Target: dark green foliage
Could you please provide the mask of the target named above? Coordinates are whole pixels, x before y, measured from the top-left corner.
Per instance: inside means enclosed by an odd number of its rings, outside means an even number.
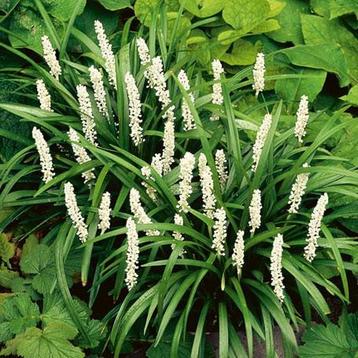
[[[342,315],[337,325],[329,322],[327,325],[314,325],[306,331],[303,337],[304,344],[299,348],[299,358],[314,358],[318,357],[333,358],[356,358],[358,355],[358,313]]]

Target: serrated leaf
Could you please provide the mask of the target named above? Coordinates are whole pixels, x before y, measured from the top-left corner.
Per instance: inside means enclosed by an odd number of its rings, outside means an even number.
[[[23,272],[29,274],[37,274],[41,272],[48,265],[50,258],[50,250],[48,246],[42,244],[38,244],[30,250],[23,252],[20,263],[20,267]]]
[[[224,21],[236,29],[240,29],[243,33],[247,33],[264,21],[268,16],[270,11],[270,7],[269,3],[265,0],[225,0],[225,3],[223,11],[223,17]]]
[[[4,262],[8,263],[10,259],[14,256],[15,252],[15,245],[9,241],[6,235],[4,234],[0,234],[0,260],[1,258]]]
[[[317,357],[334,358],[342,357],[349,358],[355,358],[358,352],[358,325],[357,315],[350,315],[346,323],[340,322],[340,327],[330,322],[327,326],[321,325],[316,325],[309,329],[304,335],[303,340],[305,344],[299,348],[299,356],[302,358],[313,358]]]
[[[108,10],[113,11],[119,10],[130,6],[131,5],[130,0],[98,0],[101,5]]]
[[[358,17],[358,2],[355,0],[331,0],[327,3],[329,3],[330,19],[333,19],[340,16],[348,14],[353,13]]]
[[[11,285],[14,279],[15,279],[19,276],[18,272],[8,270],[7,268],[0,267],[0,286],[6,288],[11,288]]]
[[[32,302],[28,294],[17,294],[19,295],[10,296],[1,302],[0,303],[0,341],[4,341],[10,339],[15,335],[24,332],[26,328],[35,326],[39,320],[39,310],[37,305]]]
[[[60,325],[52,324],[42,330],[34,327],[28,329],[23,333],[18,335],[6,344],[6,348],[1,351],[0,355],[7,355],[16,352],[17,355],[26,358],[46,358],[50,357],[55,358],[81,358],[86,357],[80,348],[76,347],[68,341],[73,337]]]
[[[221,11],[223,9],[225,1],[223,0],[179,0],[179,3],[188,11],[192,14],[198,17],[209,17],[214,15]]]

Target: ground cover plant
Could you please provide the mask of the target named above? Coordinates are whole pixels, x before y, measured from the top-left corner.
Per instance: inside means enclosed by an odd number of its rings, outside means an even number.
[[[352,283],[357,272],[357,242],[354,236],[358,177],[356,166],[347,150],[335,151],[349,130],[356,130],[356,121],[351,114],[351,104],[343,102],[316,108],[305,94],[289,99],[273,89],[281,86],[282,90],[296,80],[296,86],[316,75],[301,73],[270,74],[266,68],[274,59],[260,52],[255,54],[255,64],[228,74],[218,59],[209,62],[210,68],[204,67],[188,52],[179,29],[181,25],[161,11],[136,33],[130,33],[130,20],[120,34],[120,45],[114,50],[100,21],[95,21],[84,33],[73,25],[83,3],[78,3],[61,35],[46,9],[35,1],[46,27],[38,50],[42,59],[40,65],[28,54],[2,42],[1,48],[21,59],[22,65],[4,69],[9,78],[19,85],[17,92],[26,103],[1,102],[0,108],[20,118],[29,128],[33,138],[16,137],[9,131],[0,132],[7,140],[22,142],[22,148],[1,165],[1,231],[15,233],[0,238],[2,264],[0,282],[7,290],[0,303],[0,325],[11,327],[12,319],[3,314],[7,307],[27,306],[34,320],[9,329],[1,339],[5,346],[0,353],[28,357],[53,355],[75,357],[105,353],[115,357],[143,346],[148,357],[205,357],[217,354],[221,357],[252,357],[255,353],[254,339],[265,341],[266,356],[275,356],[273,333],[276,326],[281,331],[284,353],[288,357],[310,351],[308,347],[298,350],[295,332],[318,319],[328,324],[329,300],[333,296],[345,307],[352,301]],[[94,310],[105,296],[110,296],[111,304],[105,307],[101,322],[90,319],[89,312],[71,292],[75,272],[80,272],[78,279],[88,292],[87,305]],[[68,324],[59,336],[47,314],[54,306]],[[70,41],[77,41],[84,52],[79,56],[67,51]],[[22,253],[17,274],[14,241]],[[54,340],[49,351],[41,344],[45,339]],[[40,244],[32,233],[42,236]],[[29,349],[39,344],[39,352]]]

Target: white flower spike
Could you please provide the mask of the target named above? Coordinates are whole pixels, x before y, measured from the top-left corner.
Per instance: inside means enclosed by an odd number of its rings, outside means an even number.
[[[73,185],[69,182],[64,184],[65,204],[69,215],[75,228],[77,229],[77,234],[79,238],[82,243],[86,242],[88,235],[88,231],[87,226],[84,219],[78,206],[74,189]]]
[[[77,85],[76,87],[77,95],[79,103],[80,117],[82,123],[82,127],[85,138],[93,145],[98,146],[97,139],[96,125],[94,120],[94,116],[92,111],[92,107],[89,95],[86,86],[82,85]]]
[[[195,158],[193,154],[188,151],[180,161],[180,172],[179,176],[181,180],[179,183],[179,189],[180,195],[178,203],[179,212],[180,211],[187,213],[190,207],[188,201],[189,198],[192,193],[192,182],[193,172],[195,164]]]
[[[308,231],[308,235],[306,239],[306,245],[304,249],[304,256],[307,261],[312,262],[316,255],[316,249],[318,246],[318,240],[320,236],[320,232],[322,220],[328,203],[328,194],[324,193],[318,200],[316,205],[312,213],[309,224]]]
[[[109,81],[112,86],[117,90],[116,79],[116,74],[115,57],[113,53],[111,44],[109,42],[102,23],[96,19],[94,23],[95,30],[101,51],[102,56],[105,61],[105,68],[108,74]]]
[[[249,208],[250,219],[249,224],[251,228],[250,231],[253,234],[261,225],[261,211],[262,207],[261,200],[261,191],[258,189],[254,189],[251,201]]]
[[[297,175],[297,176],[294,184],[293,184],[289,198],[288,204],[290,204],[290,208],[287,211],[291,214],[297,213],[301,203],[303,195],[304,195],[307,184],[309,177],[309,173],[301,173]],[[303,168],[307,168],[309,167],[308,163],[303,164]]]
[[[195,129],[196,127],[193,116],[191,112],[188,104],[186,100],[187,99],[183,99],[181,109],[182,109],[183,123],[184,131]],[[184,70],[181,70],[178,75],[178,79],[181,84],[187,92],[190,91],[190,86],[188,78]],[[195,99],[193,94],[191,91],[188,95],[192,103],[194,103]]]
[[[53,167],[53,163],[52,158],[49,147],[46,141],[43,136],[42,132],[38,129],[35,126],[32,131],[32,136],[35,141],[36,146],[39,154],[41,167],[41,170],[43,174],[43,181],[46,183],[50,181],[55,175]]]
[[[266,114],[264,117],[263,121],[257,133],[255,142],[253,148],[253,160],[252,169],[254,173],[257,169],[265,142],[272,123],[272,118],[271,114]]]
[[[264,54],[262,53],[258,53],[257,55],[255,64],[253,70],[253,78],[254,82],[253,84],[253,88],[255,91],[255,95],[258,96],[258,94],[264,90],[265,84],[265,61]]]
[[[218,59],[214,59],[212,62],[212,68],[214,80],[215,82],[212,89],[213,90],[212,97],[212,103],[216,105],[222,105],[224,102],[222,91],[221,80],[221,76],[224,72],[224,70],[221,63]],[[214,115],[210,118],[213,120],[218,120],[220,116],[216,115]]]
[[[104,86],[103,81],[102,73],[96,68],[94,66],[90,66],[89,68],[90,76],[91,81],[97,106],[98,109],[101,114],[109,119],[109,115],[106,102],[106,94]]]
[[[281,303],[284,299],[284,294],[283,289],[284,289],[282,269],[283,235],[279,234],[274,238],[273,246],[270,259],[271,263],[270,265],[271,279],[271,286],[273,286],[274,292]]]
[[[207,164],[207,160],[205,154],[201,153],[199,157],[198,166],[201,186],[203,199],[203,208],[205,213],[209,218],[213,218],[213,214],[216,206],[216,199],[214,193],[214,186],[211,169]]]
[[[125,271],[126,273],[125,282],[129,291],[137,284],[138,276],[137,271],[139,267],[139,242],[138,235],[135,222],[132,218],[128,218],[126,223],[127,233],[127,244],[126,263],[126,267]]]
[[[214,215],[214,223],[213,230],[214,228],[212,247],[216,251],[217,255],[222,256],[226,255],[225,254],[225,246],[227,234],[227,223],[225,210],[222,208],[220,208],[215,210]]]
[[[238,274],[239,276],[241,271],[244,264],[244,251],[245,247],[244,242],[244,231],[240,230],[237,233],[237,237],[234,245],[232,257],[232,262],[233,266],[236,266]]]
[[[308,98],[307,96],[303,95],[300,100],[299,106],[298,110],[296,114],[296,120],[294,132],[297,139],[299,143],[303,143],[303,138],[306,134],[306,127],[309,119]]]
[[[131,130],[130,135],[135,146],[137,146],[143,142],[143,130],[141,126],[142,122],[141,106],[140,97],[139,91],[136,85],[134,77],[128,72],[125,75],[125,80],[128,98],[129,104],[129,117],[130,121],[129,125]]]
[[[111,208],[110,209],[111,201],[111,197],[109,192],[104,192],[106,193],[103,193],[102,197],[98,211],[99,217],[99,221],[98,228],[101,232],[101,235],[110,228]]]
[[[52,108],[51,107],[51,97],[47,89],[43,80],[41,79],[40,79],[36,81],[37,95],[38,99],[40,103],[40,107],[41,109],[49,112],[53,112]]]
[[[225,155],[224,150],[220,149],[216,151],[215,156],[215,160],[216,168],[219,178],[222,190],[225,186],[228,178],[227,167],[227,161]]]
[[[60,76],[62,72],[60,64],[56,56],[56,52],[53,48],[48,36],[44,35],[41,39],[42,43],[43,55],[46,62],[50,69],[50,74],[57,80],[59,80],[59,76]]]

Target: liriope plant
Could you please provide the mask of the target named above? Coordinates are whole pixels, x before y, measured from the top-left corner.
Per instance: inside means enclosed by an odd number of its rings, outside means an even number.
[[[12,222],[21,220],[31,209],[39,206],[47,211],[34,228],[47,228],[46,241],[56,246],[57,284],[84,339],[88,338],[74,307],[66,282],[63,261],[71,250],[83,251],[81,277],[83,285],[89,285],[91,307],[107,284],[115,302],[104,319],[111,328],[108,343],[117,358],[126,341],[146,340],[155,346],[171,338],[168,356],[176,357],[183,342],[189,343],[191,357],[205,357],[208,333],[218,333],[219,357],[254,356],[254,336],[266,341],[266,356],[274,356],[273,327],[279,326],[286,355],[291,357],[296,351],[295,331],[302,324],[309,324],[315,311],[324,321],[330,311],[325,296],[333,295],[345,302],[350,300],[347,273],[358,269],[350,260],[355,248],[354,240],[334,226],[335,213],[330,209],[329,194],[357,196],[344,188],[358,182],[357,171],[341,167],[342,158],[334,157],[322,145],[349,123],[338,123],[344,107],[324,122],[313,140],[304,140],[310,122],[320,122],[321,113],[309,113],[307,98],[302,96],[294,127],[283,129],[280,125],[284,103],[276,98],[265,99],[264,91],[267,81],[284,79],[283,75],[265,76],[265,56],[261,52],[254,67],[244,69],[228,78],[219,60],[215,60],[207,73],[197,66],[180,48],[181,38],[167,32],[164,17],[157,26],[155,16],[147,41],[137,34],[129,39],[127,27],[123,30],[120,50],[115,54],[101,23],[95,22],[98,44],[73,27],[67,31],[85,48],[82,61],[75,61],[65,52],[67,37],[61,42],[48,22],[49,36],[43,38],[44,63],[40,65],[20,51],[0,45],[29,62],[30,66],[13,75],[37,89],[38,107],[3,103],[0,107],[18,115],[33,124],[32,141],[26,141],[27,146],[2,167],[0,203],[14,212],[0,224],[2,229]],[[241,112],[238,102],[251,92],[258,98],[249,110]],[[252,115],[256,112],[262,114],[260,124],[254,121]],[[241,341],[239,330],[244,330],[247,340]]]

